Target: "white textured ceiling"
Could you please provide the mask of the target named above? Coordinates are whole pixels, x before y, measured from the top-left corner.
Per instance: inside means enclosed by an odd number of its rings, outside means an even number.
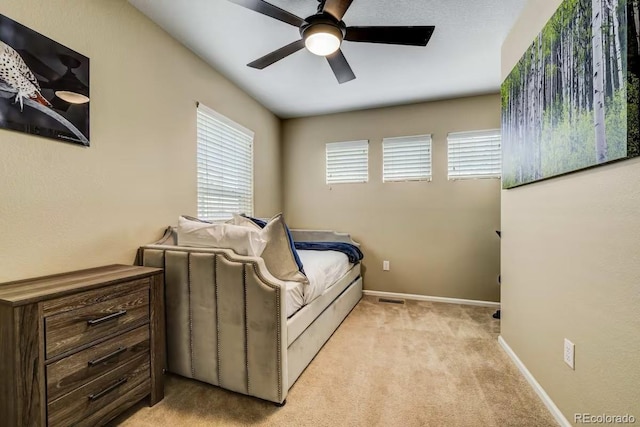
[[[343,42],[342,49],[357,78],[342,85],[338,84],[325,58],[315,56],[304,49],[262,70],[246,67],[247,63],[300,38],[297,28],[224,0],[129,0],[129,2],[219,71],[280,117],[289,118],[495,92],[500,88],[500,49],[503,41],[527,0],[355,0],[343,19],[348,26],[391,25],[436,25],[435,31],[427,47],[415,47]],[[267,0],[273,4],[304,18],[316,12],[317,0]]]

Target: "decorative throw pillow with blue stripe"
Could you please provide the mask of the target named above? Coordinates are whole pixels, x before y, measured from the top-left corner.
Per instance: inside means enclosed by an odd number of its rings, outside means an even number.
[[[240,224],[247,220],[263,229],[262,233],[262,237],[266,239],[267,243],[265,248],[261,255],[270,273],[280,280],[308,283],[303,266],[298,254],[290,231],[284,220],[284,215],[281,213],[271,218],[267,223],[263,220],[244,215],[240,216],[234,216],[234,222],[238,225],[248,225],[248,224]]]

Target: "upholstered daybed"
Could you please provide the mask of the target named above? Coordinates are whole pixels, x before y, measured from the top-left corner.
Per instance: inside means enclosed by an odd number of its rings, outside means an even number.
[[[262,257],[240,255],[229,249],[200,248],[177,246],[175,232],[170,228],[161,241],[140,248],[138,262],[144,265],[164,268],[166,297],[167,363],[170,372],[209,383],[230,390],[281,404],[285,401],[288,391],[321,348],[361,298],[363,284],[359,262],[352,264],[344,274],[312,301],[298,309],[291,317],[287,317],[287,287],[292,284],[278,279],[268,272]],[[349,235],[323,231],[290,230],[293,239],[298,242],[336,241],[354,244]]]

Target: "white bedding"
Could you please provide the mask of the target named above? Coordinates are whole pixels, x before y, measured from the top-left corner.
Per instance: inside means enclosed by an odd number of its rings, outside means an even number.
[[[301,308],[304,304],[304,287],[308,286],[300,282],[296,282],[286,281],[286,314],[287,318],[291,316]]]
[[[352,268],[353,264],[349,263],[347,255],[336,251],[327,251],[297,250],[298,254],[302,263],[306,275],[309,280],[309,284],[303,284],[295,282],[286,282],[287,286],[286,306],[287,312],[287,317],[289,317],[299,310],[303,306],[308,304],[321,295],[333,284]]]

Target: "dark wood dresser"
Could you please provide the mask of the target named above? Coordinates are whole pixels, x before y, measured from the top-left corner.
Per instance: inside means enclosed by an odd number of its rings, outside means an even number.
[[[101,426],[148,395],[151,407],[163,398],[164,336],[164,281],[161,269],[121,265],[102,267],[0,285],[0,426]]]

